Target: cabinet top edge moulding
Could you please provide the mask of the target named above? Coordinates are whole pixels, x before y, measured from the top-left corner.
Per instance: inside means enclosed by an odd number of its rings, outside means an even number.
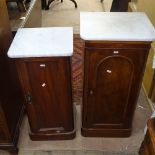
[[[8,57],[13,58],[19,58],[38,57],[57,57],[72,56],[73,52],[73,28],[71,27],[48,27],[46,28],[20,28],[17,32],[15,37],[12,43],[8,52]]]
[[[80,35],[82,39],[92,41],[90,40],[111,41],[146,41],[150,42],[155,40],[155,31],[154,27],[145,13],[141,12],[135,13],[131,12],[81,12],[80,15]]]

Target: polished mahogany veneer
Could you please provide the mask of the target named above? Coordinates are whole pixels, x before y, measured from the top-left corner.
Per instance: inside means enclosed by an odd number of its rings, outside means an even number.
[[[147,129],[144,139],[142,143],[139,151],[139,155],[154,155],[155,153],[155,118],[153,117],[154,118],[150,118],[147,123]]]
[[[12,39],[11,31],[10,26],[8,14],[5,0],[0,0],[0,73],[1,71],[0,80],[0,131],[0,149],[2,149],[7,150],[13,154],[17,154],[18,150],[17,146],[19,135],[19,130],[23,114],[24,113],[23,100],[21,93],[18,76],[17,77],[17,72],[15,64],[10,60],[8,59],[7,55],[7,51],[11,43]]]
[[[122,137],[126,137],[131,134],[132,126],[132,121],[135,108],[140,89],[145,66],[150,46],[150,43],[146,42],[103,42],[95,41],[93,42],[89,41],[85,41],[85,51],[84,56],[85,60],[84,69],[84,93],[82,113],[82,134],[83,136]]]

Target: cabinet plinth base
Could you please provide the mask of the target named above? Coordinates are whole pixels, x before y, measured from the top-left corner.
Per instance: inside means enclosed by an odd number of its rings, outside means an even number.
[[[52,140],[70,140],[74,138],[75,138],[76,134],[75,128],[74,130],[70,132],[58,133],[46,133],[48,134],[40,133],[34,133],[30,132],[29,135],[31,139],[31,140],[36,141]]]
[[[81,132],[82,136],[87,137],[119,137],[117,138],[122,137],[122,138],[125,137],[123,138],[128,137],[132,134],[131,133],[132,129],[131,128],[127,129],[101,129],[85,128],[81,128]]]

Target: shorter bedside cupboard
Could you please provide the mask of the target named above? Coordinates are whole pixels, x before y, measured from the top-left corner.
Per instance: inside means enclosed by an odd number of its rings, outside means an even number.
[[[8,55],[10,58],[14,58],[17,66],[20,80],[23,91],[25,98],[25,104],[27,112],[30,125],[30,136],[32,140],[54,140],[71,139],[75,137],[75,131],[73,109],[72,97],[71,78],[71,67],[70,58],[73,53],[73,31],[71,27],[59,28],[29,28],[19,29],[11,46],[9,50]]]

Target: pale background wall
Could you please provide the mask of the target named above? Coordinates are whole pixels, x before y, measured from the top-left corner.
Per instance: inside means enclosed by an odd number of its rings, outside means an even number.
[[[140,12],[138,11],[143,11],[147,13],[147,14],[154,25],[155,27],[155,0],[137,0],[137,11]]]
[[[130,10],[141,12],[145,12],[148,16],[154,26],[155,26],[155,0],[133,0],[131,1],[132,3],[131,7],[132,9]],[[154,55],[155,45],[155,41],[152,45],[152,47],[150,51],[146,67],[146,70],[144,75],[143,84],[147,94],[148,94],[150,89],[153,77],[154,71],[152,68],[153,57]]]

